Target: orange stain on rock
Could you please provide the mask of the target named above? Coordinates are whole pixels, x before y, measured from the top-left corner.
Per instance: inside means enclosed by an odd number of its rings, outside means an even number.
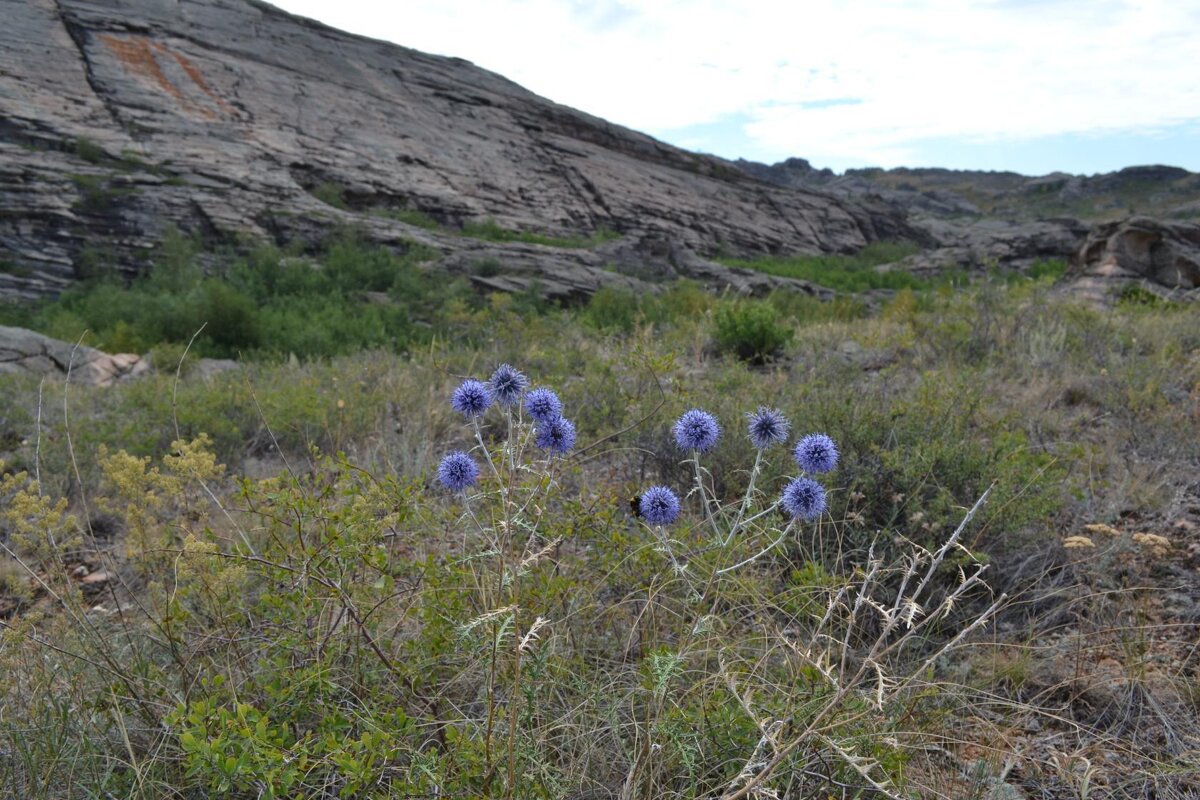
[[[179,65],[193,82],[220,107],[223,112],[233,115],[234,111],[223,98],[213,92],[198,69],[186,57],[179,53],[170,53]]]
[[[129,70],[152,79],[165,91],[182,101],[182,93],[169,80],[163,72],[148,43],[144,38],[130,38],[126,39],[111,35],[100,35],[100,39]]]
[[[212,92],[197,69],[183,56],[171,52],[160,42],[151,42],[140,36],[121,37],[103,33],[99,38],[125,67],[134,73],[149,78],[163,90],[176,99],[185,109],[199,113],[209,119],[217,117],[212,111],[189,102],[182,91],[169,79],[155,56],[155,52],[164,55],[171,55],[192,81],[227,113],[233,113],[228,105]]]

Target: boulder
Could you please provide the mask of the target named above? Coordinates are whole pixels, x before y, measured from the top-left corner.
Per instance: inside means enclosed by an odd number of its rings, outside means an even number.
[[[63,342],[23,328],[0,326],[0,373],[25,373],[69,380],[76,384],[106,386],[120,380],[147,373],[151,366],[139,356],[132,354],[120,354],[110,355],[89,347]]]

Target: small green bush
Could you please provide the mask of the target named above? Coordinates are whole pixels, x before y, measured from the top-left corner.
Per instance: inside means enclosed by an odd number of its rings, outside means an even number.
[[[584,320],[593,327],[602,331],[628,333],[632,330],[640,314],[638,295],[631,291],[609,287],[603,287],[592,296],[583,313]]]
[[[1168,301],[1138,283],[1127,283],[1119,292],[1117,301],[1120,306],[1132,308],[1160,308],[1168,305]]]
[[[792,329],[778,321],[778,315],[773,305],[760,301],[741,300],[728,303],[718,308],[714,319],[717,344],[723,352],[731,353],[744,360],[753,363],[760,364],[777,355],[791,342],[793,335]]]
[[[1044,259],[1036,262],[1030,266],[1026,273],[1027,277],[1034,280],[1048,279],[1054,281],[1061,279],[1066,272],[1068,266],[1066,261],[1062,259]]]
[[[343,187],[338,184],[331,182],[325,182],[313,187],[310,191],[311,195],[329,206],[342,210],[347,210],[348,206],[345,199],[345,191]]]
[[[77,157],[92,164],[100,164],[109,158],[103,148],[93,141],[85,137],[80,137],[74,141],[74,152]]]
[[[418,209],[386,209],[375,213],[381,216],[399,221],[422,228],[433,230],[441,227],[438,221],[428,214]]]

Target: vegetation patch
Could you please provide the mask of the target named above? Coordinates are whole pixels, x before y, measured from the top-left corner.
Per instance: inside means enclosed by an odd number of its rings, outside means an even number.
[[[621,237],[618,233],[605,229],[600,229],[587,236],[577,236],[557,237],[529,232],[512,230],[501,227],[495,220],[472,221],[465,223],[460,232],[463,236],[490,241],[505,242],[520,242],[565,248],[589,248]]]
[[[59,298],[31,306],[11,303],[0,306],[0,321],[34,329],[71,342],[88,330],[96,347],[116,352],[144,352],[163,343],[187,344],[195,336],[194,353],[216,357],[273,356],[323,357],[379,347],[399,352],[434,336],[438,325],[449,325],[454,316],[481,307],[482,300],[464,284],[432,278],[420,265],[431,254],[415,244],[402,253],[362,244],[352,237],[333,238],[313,257],[289,254],[272,247],[260,247],[243,256],[227,255],[211,275],[200,268],[197,243],[177,234],[169,237],[154,257],[151,272],[127,285],[105,268],[103,254],[95,254],[89,273],[97,277],[65,291]],[[388,302],[366,302],[366,292],[385,296]]]
[[[760,788],[785,796],[986,798],[1000,783],[1076,798],[1081,779],[1184,797],[1197,770],[1195,678],[1177,667],[1195,649],[1180,596],[1194,535],[1166,512],[1191,493],[1200,446],[1193,415],[1200,333],[1187,313],[1130,304],[1102,314],[1045,293],[1046,281],[979,281],[962,290],[900,291],[876,308],[780,295],[758,301],[721,297],[682,282],[655,293],[600,292],[586,308],[530,307],[521,296],[440,295],[420,279],[419,251],[399,255],[340,238],[311,256],[265,251],[224,261],[224,298],[197,269],[194,243],[178,237],[157,257],[159,282],[132,286],[140,305],[211,302],[230,341],[261,337],[236,371],[188,375],[194,353],[227,349],[231,342],[198,337],[175,382],[175,369],[194,330],[157,341],[158,373],[96,391],[13,375],[2,385],[0,501],[0,669],[0,782],[18,796],[446,796],[544,798],[585,791],[698,799]],[[294,359],[270,347],[266,311],[274,303],[323,295],[350,303],[338,313],[361,316],[364,285],[389,295],[398,282],[430,312],[408,344]],[[719,345],[721,319],[766,319],[791,334],[758,366]],[[92,301],[121,320],[119,292]],[[300,318],[316,330],[338,331],[308,309]],[[1075,761],[1044,748],[1070,739]],[[467,376],[492,385],[462,394]]]
[[[902,270],[879,272],[874,269],[881,265],[896,262],[919,251],[917,245],[907,242],[873,242],[854,255],[825,255],[767,256],[751,259],[717,258],[723,264],[811,282],[837,291],[848,292],[861,292],[876,289],[927,289],[942,283],[953,283],[962,277],[958,275],[948,275],[932,280],[920,279]]]
[[[325,182],[312,187],[309,191],[312,196],[329,206],[342,210],[350,210],[345,198],[345,189],[341,185],[331,182]]]

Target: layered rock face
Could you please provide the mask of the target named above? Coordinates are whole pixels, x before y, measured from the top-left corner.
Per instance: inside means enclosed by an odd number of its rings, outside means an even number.
[[[381,244],[420,241],[443,254],[443,268],[468,271],[479,258],[500,258],[506,288],[520,288],[535,279],[551,296],[570,297],[607,285],[640,285],[647,260],[667,276],[682,274],[745,291],[763,290],[784,281],[725,269],[704,258],[715,253],[851,252],[876,239],[913,235],[904,215],[884,205],[764,184],[719,159],[695,155],[552,102],[462,60],[437,57],[339,32],[250,0],[0,0],[0,294],[32,296],[55,292],[90,270],[115,265],[128,272],[152,268],[150,253],[168,225],[226,242],[315,240],[331,227],[352,222]],[[605,250],[482,242],[451,233],[466,221],[494,220],[501,228],[559,236],[609,230],[622,236]],[[434,229],[406,224],[401,217],[419,211],[441,224]]]
[[[1091,226],[1076,220],[1066,218],[1023,222],[989,219],[967,222],[953,222],[936,219],[925,219],[915,223],[929,235],[934,245],[893,265],[887,265],[887,269],[899,269],[926,276],[957,269],[984,271],[995,269],[1022,272],[1040,261],[1066,260],[1075,254],[1088,235]]]

